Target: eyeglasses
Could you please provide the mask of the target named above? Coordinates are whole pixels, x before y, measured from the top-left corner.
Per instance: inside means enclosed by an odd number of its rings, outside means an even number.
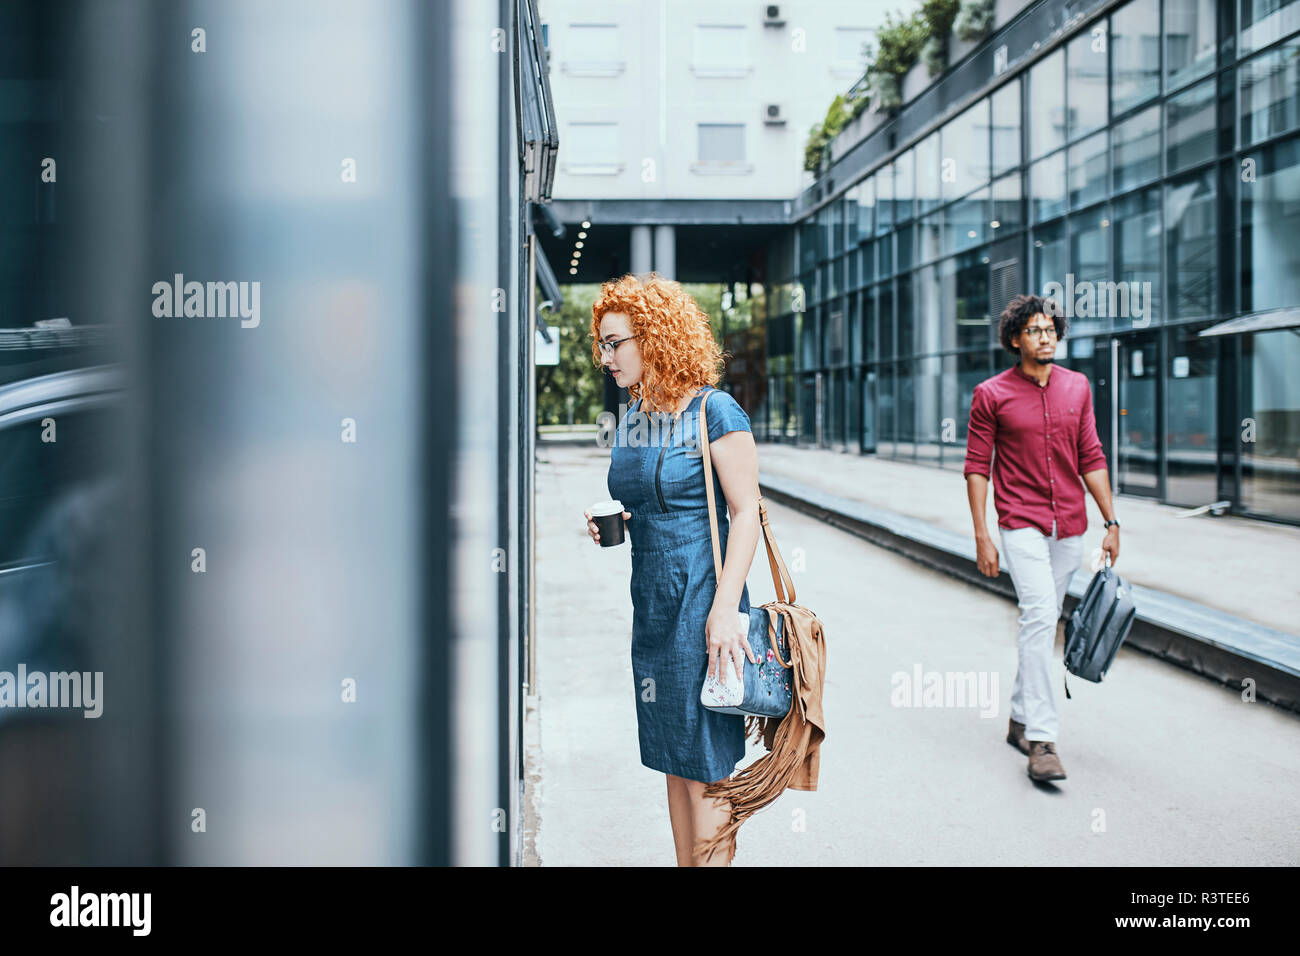
[[[1057,331],[1054,325],[1050,326],[1026,326],[1022,331],[1024,334],[1036,339],[1042,336],[1057,337]]]
[[[623,343],[637,337],[635,334],[618,340],[607,342],[602,342],[598,343],[601,353],[606,357],[611,357],[618,346]]]

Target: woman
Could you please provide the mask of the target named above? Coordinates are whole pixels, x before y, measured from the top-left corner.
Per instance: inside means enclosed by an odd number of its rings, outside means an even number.
[[[634,399],[617,429],[607,481],[609,495],[624,503],[632,563],[631,595],[634,609],[631,651],[641,763],[664,773],[678,865],[729,865],[736,849],[733,838],[725,860],[720,852],[707,859],[696,851],[696,843],[715,835],[730,819],[729,803],[703,797],[707,784],[728,779],[745,753],[744,717],[710,712],[699,701],[706,674],[740,680],[745,658],[757,663],[747,640],[749,601],[746,580],[760,534],[757,454],[747,415],[730,395],[713,387],[720,378],[722,354],[712,335],[708,317],[679,284],[651,272],[643,277],[630,275],[605,283],[593,308],[593,356]],[[725,499],[730,517],[718,514],[719,541],[725,557],[720,582],[715,579],[703,465],[697,442],[699,403],[706,392],[712,392],[706,410],[717,501]],[[588,532],[598,544],[599,530],[587,512]]]

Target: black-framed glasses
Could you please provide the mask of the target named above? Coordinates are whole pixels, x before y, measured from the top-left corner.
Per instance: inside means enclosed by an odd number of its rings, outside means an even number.
[[[1032,338],[1036,339],[1044,336],[1057,337],[1057,331],[1054,325],[1050,326],[1027,326],[1023,328],[1022,332]]]
[[[623,343],[637,337],[635,334],[622,339],[606,342],[602,342],[598,343],[602,354],[606,357],[612,356],[617,347]]]

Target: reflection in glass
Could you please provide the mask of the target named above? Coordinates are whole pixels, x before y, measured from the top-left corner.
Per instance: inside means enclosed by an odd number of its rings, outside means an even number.
[[[1021,161],[1020,138],[1021,127],[1020,114],[1020,86],[1018,78],[1006,84],[993,93],[990,99],[992,119],[992,174],[996,176],[1019,165]]]
[[[1183,181],[1165,185],[1166,236],[1171,319],[1216,315],[1217,310],[1217,260],[1218,254],[1215,176],[1210,170]]]
[[[1214,71],[1216,55],[1216,0],[1165,0],[1165,89],[1170,90]]]
[[[1035,163],[1030,168],[1030,190],[1032,217],[1034,222],[1039,222],[1064,212],[1066,183],[1065,170],[1066,152],[1061,151]]]
[[[1167,172],[1171,174],[1190,165],[1211,159],[1215,156],[1217,131],[1216,114],[1215,80],[1210,79],[1166,101],[1167,155]]]
[[[1104,127],[1107,122],[1107,55],[1104,21],[1079,34],[1067,44],[1067,68],[1068,138],[1072,140]]]
[[[1240,401],[1242,414],[1254,427],[1248,433],[1243,424],[1242,459],[1242,501],[1245,509],[1253,513],[1292,520],[1300,519],[1300,375],[1295,374],[1300,365],[1300,329],[1285,329],[1243,336]]]
[[[1241,123],[1240,138],[1243,147],[1265,139],[1300,127],[1300,41],[1283,45],[1246,62],[1239,68]]]
[[[1300,205],[1295,198],[1300,195],[1300,139],[1292,139],[1258,150],[1257,180],[1241,190],[1242,242],[1242,310],[1251,311],[1295,306],[1300,300]]]
[[[1070,147],[1068,151],[1069,203],[1071,209],[1081,208],[1105,197],[1107,188],[1108,160],[1108,134],[1104,131]]]
[[[1030,159],[1034,159],[1064,144],[1066,131],[1064,72],[1065,60],[1063,50],[1059,49],[1030,68],[1029,85],[1029,125],[1027,139]]]
[[[1160,174],[1160,116],[1158,107],[1153,107],[1112,128],[1112,160],[1115,192],[1120,192],[1157,178]]]
[[[1156,0],[1134,0],[1113,13],[1111,17],[1110,40],[1112,63],[1111,89],[1112,115],[1116,116],[1148,100],[1159,92],[1159,10]]]

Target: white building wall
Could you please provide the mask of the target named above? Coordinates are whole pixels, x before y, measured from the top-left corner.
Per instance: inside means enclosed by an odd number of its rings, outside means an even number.
[[[778,4],[783,26],[764,26],[766,4],[748,0],[608,0],[598,5],[577,0],[539,0],[539,11],[547,27],[551,82],[561,142],[553,194],[556,199],[667,199],[698,198],[791,199],[812,180],[801,168],[809,127],[822,120],[835,95],[846,92],[862,74],[865,62],[855,51],[857,38],[836,28],[864,30],[864,40],[883,24],[886,11],[917,9],[918,0],[812,0]],[[699,124],[743,124],[744,157],[733,162],[701,160]],[[768,103],[779,104],[786,121],[781,127],[764,124]],[[736,27],[723,42],[711,27]]]

